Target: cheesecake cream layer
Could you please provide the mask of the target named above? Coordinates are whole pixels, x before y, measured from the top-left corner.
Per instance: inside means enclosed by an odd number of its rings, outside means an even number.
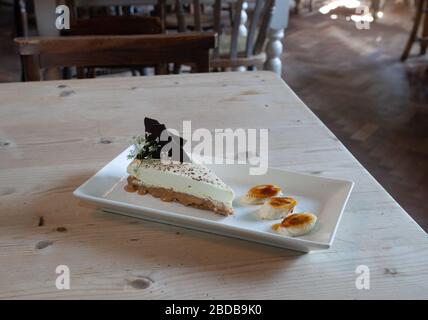
[[[160,188],[172,190],[178,193],[190,195],[198,198],[211,200],[214,203],[220,203],[232,208],[232,202],[234,198],[234,191],[225,184],[210,170],[203,165],[192,163],[182,163],[174,161],[163,163],[157,159],[152,159],[142,160],[134,159],[129,165],[127,169],[128,174],[137,179],[136,182],[147,188]]]

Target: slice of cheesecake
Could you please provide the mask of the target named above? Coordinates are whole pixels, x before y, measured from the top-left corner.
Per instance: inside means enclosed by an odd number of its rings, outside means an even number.
[[[197,208],[210,210],[222,215],[229,215],[233,214],[232,202],[234,198],[234,191],[229,187],[209,169],[200,164],[185,162],[171,161],[164,163],[158,159],[135,159],[127,166],[128,178],[128,184],[125,188],[127,191],[134,192],[138,191],[139,195],[148,193],[165,201],[175,201],[187,206],[192,206]]]

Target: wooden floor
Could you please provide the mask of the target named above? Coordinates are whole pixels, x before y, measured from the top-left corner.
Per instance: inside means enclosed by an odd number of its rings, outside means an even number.
[[[358,30],[354,24],[343,19],[333,20],[318,13],[314,14],[303,13],[299,16],[292,16],[285,42],[285,56],[283,76],[287,82],[298,95],[338,137],[354,155],[425,230],[428,230],[428,74],[428,57],[417,57],[418,46],[414,47],[415,56],[409,58],[406,63],[400,63],[399,58],[408,36],[412,21],[408,8],[388,6],[384,18],[373,23],[369,30]]]
[[[400,63],[399,58],[411,27],[411,16],[406,7],[386,7],[384,18],[371,25],[370,30],[357,30],[354,24],[343,19],[333,20],[318,13],[302,13],[298,16],[292,15],[285,41],[284,68],[283,77],[292,88],[302,99],[338,137],[358,159],[424,229],[428,231],[428,203],[425,199],[428,195],[428,73],[426,69],[428,57],[413,56],[405,63]],[[14,54],[10,39],[10,14],[0,14],[0,82],[19,81],[20,77],[19,60]]]

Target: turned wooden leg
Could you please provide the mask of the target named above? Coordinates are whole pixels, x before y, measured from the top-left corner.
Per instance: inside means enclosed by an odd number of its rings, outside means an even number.
[[[415,18],[414,24],[407,43],[405,48],[401,57],[401,61],[404,62],[408,57],[410,53],[413,43],[416,41],[419,27],[421,20],[422,17],[425,0],[419,0]]]
[[[242,6],[240,22],[239,31],[239,36],[244,37],[246,37],[248,33],[248,31],[246,25],[248,18],[247,12],[248,4],[247,2],[243,2]]]
[[[268,35],[268,41],[266,49],[267,59],[264,65],[264,69],[273,71],[279,76],[281,76],[282,68],[281,56],[283,49],[282,40],[284,36],[284,29],[270,29]]]
[[[248,18],[247,12],[248,4],[247,2],[243,2],[242,6],[240,22],[239,31],[239,37],[246,38],[248,34],[248,30],[246,26],[246,25]],[[242,72],[247,70],[247,68],[243,66],[241,66],[233,69],[236,71],[240,71]]]

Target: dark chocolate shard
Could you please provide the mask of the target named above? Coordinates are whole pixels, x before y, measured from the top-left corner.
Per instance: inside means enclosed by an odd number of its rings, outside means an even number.
[[[146,140],[151,141],[157,141],[160,147],[155,150],[151,155],[152,158],[157,159],[161,159],[161,151],[164,146],[170,143],[170,147],[168,151],[168,157],[175,161],[186,162],[191,162],[190,158],[184,150],[184,145],[186,142],[182,137],[175,135],[167,130],[166,126],[158,122],[157,120],[145,117],[144,121]],[[164,137],[162,137],[162,133],[164,133]]]

